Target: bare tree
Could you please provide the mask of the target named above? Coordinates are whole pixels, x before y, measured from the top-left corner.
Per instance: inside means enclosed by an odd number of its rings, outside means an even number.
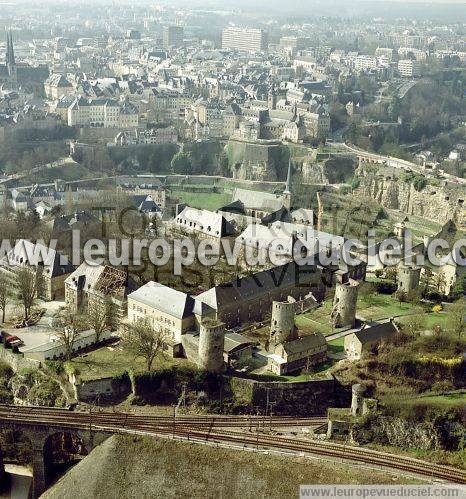
[[[406,333],[413,336],[420,331],[425,330],[426,326],[426,319],[425,315],[421,314],[414,314],[406,317],[403,323],[402,328]]]
[[[96,343],[100,342],[102,335],[105,331],[109,329],[109,309],[107,306],[107,304],[99,300],[93,300],[88,306],[86,317],[89,327],[95,331]]]
[[[459,299],[459,300],[447,308],[448,315],[447,318],[447,326],[452,332],[457,334],[460,338],[466,327],[465,324],[465,320],[466,312],[465,314],[466,306],[466,301],[463,299]]]
[[[80,333],[86,329],[88,325],[86,318],[79,314],[75,314],[67,308],[62,309],[53,322],[53,326],[57,331],[57,335],[62,342],[65,350],[65,356],[66,360],[70,360],[72,356],[75,343],[78,338]]]
[[[16,285],[19,299],[23,307],[24,313],[24,322],[28,321],[30,316],[31,310],[36,298],[40,277],[38,269],[27,267],[21,267],[16,273]]]
[[[3,274],[0,274],[0,309],[2,312],[2,318],[1,322],[4,323],[6,318],[6,309],[10,296],[10,292],[9,292],[7,280]]]
[[[141,319],[130,326],[124,340],[124,342],[129,350],[137,357],[142,357],[146,362],[147,371],[150,371],[153,363],[158,354],[162,354],[166,344],[170,336],[167,330],[162,328],[156,327],[147,319]]]
[[[446,280],[446,278],[443,270],[439,269],[438,272],[432,274],[431,280],[431,284],[434,289],[440,294],[445,294]]]

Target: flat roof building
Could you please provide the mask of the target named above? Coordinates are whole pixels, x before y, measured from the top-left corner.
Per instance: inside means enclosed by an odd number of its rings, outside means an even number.
[[[227,27],[222,34],[222,48],[227,49],[234,49],[252,52],[257,52],[266,51],[268,47],[268,33],[261,29],[233,27]]]
[[[171,25],[173,26],[164,26],[163,31],[163,44],[164,48],[173,47],[179,47],[183,45],[184,35],[184,30],[182,26],[177,26]]]

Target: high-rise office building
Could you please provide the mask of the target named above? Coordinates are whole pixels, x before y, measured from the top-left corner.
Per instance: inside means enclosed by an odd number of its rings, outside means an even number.
[[[172,47],[179,47],[183,45],[184,31],[183,27],[171,25],[172,26],[164,26],[163,31],[163,44],[165,48]]]
[[[266,51],[268,46],[268,34],[261,29],[257,29],[233,27],[229,27],[224,30],[222,36],[222,48],[236,49],[253,52]]]

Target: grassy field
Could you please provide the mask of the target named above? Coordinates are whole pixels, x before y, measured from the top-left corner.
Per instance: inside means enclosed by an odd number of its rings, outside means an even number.
[[[366,320],[378,320],[390,317],[410,314],[423,311],[422,307],[413,307],[413,305],[408,303],[399,303],[395,298],[390,295],[384,295],[375,293],[359,297],[357,307],[357,316]],[[329,298],[323,302],[322,306],[317,309],[307,313],[296,316],[296,325],[304,332],[311,332],[318,331],[325,335],[328,335],[338,331],[333,328],[330,323],[330,316],[332,308],[332,299]]]
[[[336,339],[329,342],[328,343],[329,352],[332,353],[342,353],[344,350],[344,336],[340,338]]]
[[[409,406],[428,406],[444,408],[445,409],[466,407],[466,391],[458,391],[456,392],[451,392],[443,394],[422,395],[417,397],[397,400],[396,404],[401,404]]]
[[[187,192],[180,190],[174,190],[170,193],[172,197],[179,198],[184,203],[194,208],[214,211],[227,204],[231,201],[231,193],[199,193]]]
[[[78,369],[83,380],[89,380],[117,376],[127,371],[132,370],[136,373],[142,373],[146,371],[146,367],[144,359],[139,357],[135,358],[133,354],[127,351],[122,345],[118,343],[113,345],[103,347],[88,353],[83,354],[73,358],[72,362],[75,368]],[[189,361],[182,359],[174,359],[166,357],[159,357],[154,362],[153,369],[164,368],[174,365],[178,365],[182,363],[186,364]]]
[[[366,320],[378,320],[387,319],[391,317],[397,317],[400,323],[406,322],[410,315],[422,315],[425,322],[426,329],[433,329],[434,325],[439,325],[446,330],[448,317],[448,305],[446,306],[445,311],[437,313],[431,312],[419,305],[415,305],[410,303],[400,303],[394,296],[375,293],[371,293],[359,296],[357,306],[357,317]],[[339,331],[338,329],[334,330],[330,323],[330,316],[332,308],[332,298],[329,298],[323,302],[321,307],[308,313],[297,315],[295,321],[302,333],[309,333],[318,331],[325,335],[332,334]]]
[[[105,173],[99,174],[102,172],[94,171],[92,172],[80,164],[71,161],[61,166],[45,170],[31,174],[27,176],[18,183],[21,185],[29,185],[37,183],[50,183],[59,178],[65,181],[72,181],[100,176],[105,177]]]

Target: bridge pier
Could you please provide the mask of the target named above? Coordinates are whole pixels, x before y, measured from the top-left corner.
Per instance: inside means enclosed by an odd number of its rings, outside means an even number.
[[[7,478],[4,465],[3,458],[1,451],[0,449],[0,493],[3,492],[4,492],[4,488],[7,484],[6,478]]]
[[[40,497],[50,485],[53,477],[53,458],[51,444],[49,439],[55,435],[60,434],[67,436],[74,435],[80,439],[86,454],[109,438],[112,432],[96,431],[91,428],[85,430],[81,428],[74,429],[67,426],[62,426],[58,423],[47,426],[32,423],[13,421],[10,417],[5,421],[0,421],[0,428],[13,428],[22,432],[31,442],[33,475],[31,499],[36,499]],[[4,467],[0,448],[0,488],[6,481]]]
[[[34,445],[33,448],[33,463],[32,461],[33,469],[32,496],[32,499],[38,499],[45,491],[49,485],[48,480],[47,464],[46,461],[45,450],[43,447],[43,442],[41,442],[40,445]]]

